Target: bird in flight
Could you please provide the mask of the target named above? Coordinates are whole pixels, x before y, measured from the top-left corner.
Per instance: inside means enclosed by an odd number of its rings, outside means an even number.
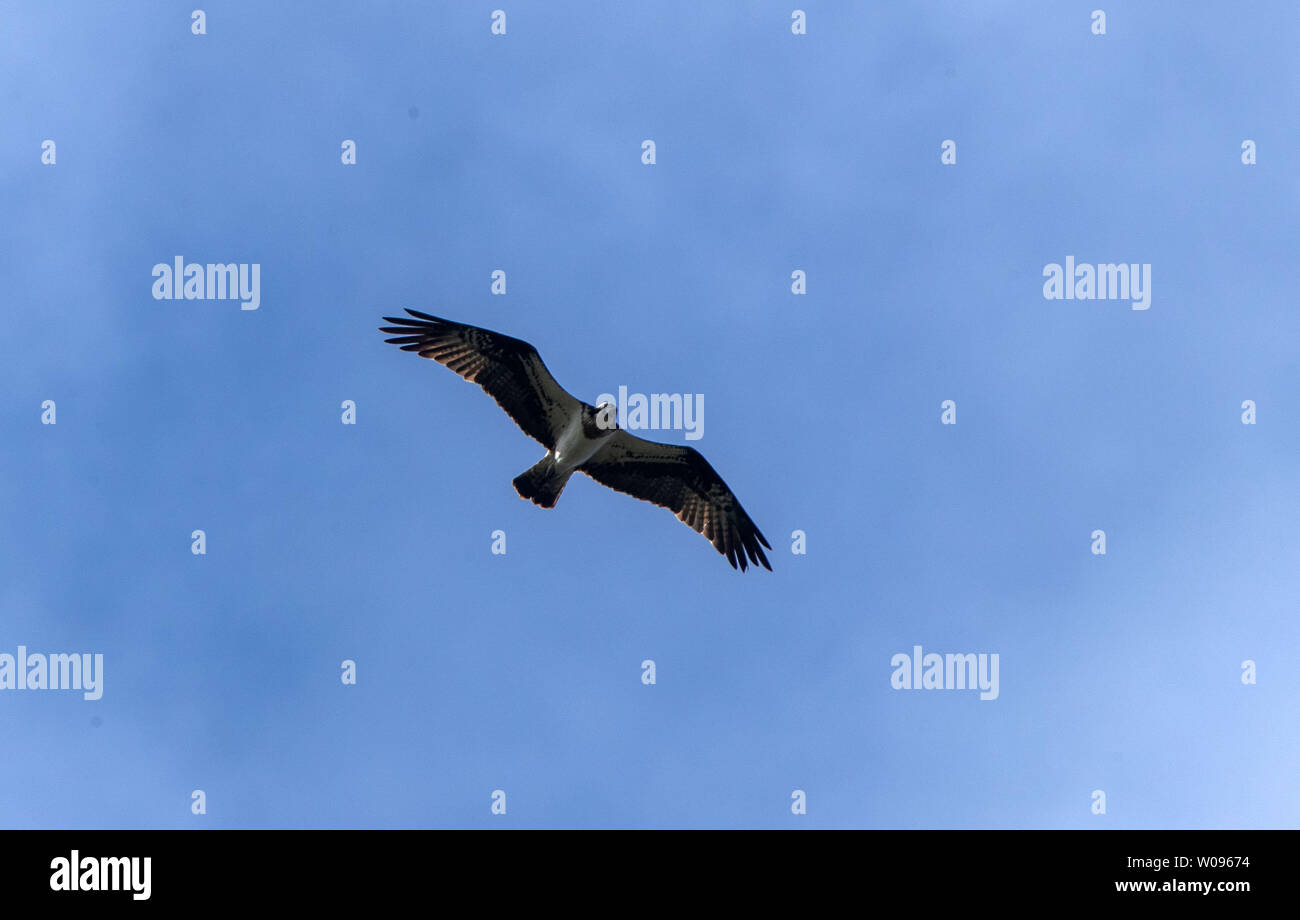
[[[442,364],[487,391],[524,432],[548,449],[542,460],[512,481],[520,496],[544,508],[553,508],[572,473],[580,472],[608,487],[669,509],[683,522],[705,536],[733,567],[745,571],[750,561],[772,571],[762,548],[772,549],[728,486],[700,453],[693,448],[647,441],[617,427],[616,407],[605,402],[595,408],[571,396],[554,379],[531,344],[505,335],[408,309],[409,317],[383,317],[391,325],[379,327],[390,343]]]

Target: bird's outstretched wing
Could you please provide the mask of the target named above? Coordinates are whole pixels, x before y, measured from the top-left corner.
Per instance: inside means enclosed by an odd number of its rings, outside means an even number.
[[[648,441],[619,430],[589,459],[577,469],[603,485],[669,509],[682,521],[706,537],[734,568],[747,569],[749,560],[771,571],[771,567],[761,547],[772,548],[742,507],[735,495],[702,455],[692,448]]]
[[[378,328],[393,337],[384,341],[443,364],[464,378],[481,386],[526,433],[549,449],[553,449],[568,420],[581,410],[583,404],[560,387],[542,361],[535,348],[527,342],[485,329],[451,321],[407,308],[410,317],[383,317],[392,325]]]

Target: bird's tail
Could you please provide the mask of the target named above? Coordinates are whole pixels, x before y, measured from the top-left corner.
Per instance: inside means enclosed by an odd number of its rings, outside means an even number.
[[[554,507],[572,472],[559,472],[552,456],[549,452],[544,458],[528,470],[516,477],[512,482],[521,497],[527,499],[544,508]]]

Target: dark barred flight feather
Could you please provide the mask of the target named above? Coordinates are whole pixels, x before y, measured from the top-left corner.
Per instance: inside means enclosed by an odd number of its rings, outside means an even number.
[[[481,386],[528,435],[551,450],[570,415],[581,408],[581,403],[562,389],[548,371],[534,347],[524,341],[484,329],[450,321],[407,308],[412,318],[384,317],[392,326],[380,327],[380,331],[396,336],[384,341],[443,364],[464,378]]]
[[[702,455],[693,448],[647,441],[620,430],[590,459],[577,469],[610,488],[669,509],[682,521],[706,537],[734,568],[747,569],[746,553],[749,560],[771,571],[771,567],[761,547],[772,549],[730,489]]]

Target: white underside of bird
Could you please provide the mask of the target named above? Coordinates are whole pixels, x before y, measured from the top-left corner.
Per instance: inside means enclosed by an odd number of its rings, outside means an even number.
[[[598,437],[592,438],[585,433],[581,415],[575,414],[562,432],[550,454],[560,472],[570,473],[593,456],[604,443],[604,438]]]

